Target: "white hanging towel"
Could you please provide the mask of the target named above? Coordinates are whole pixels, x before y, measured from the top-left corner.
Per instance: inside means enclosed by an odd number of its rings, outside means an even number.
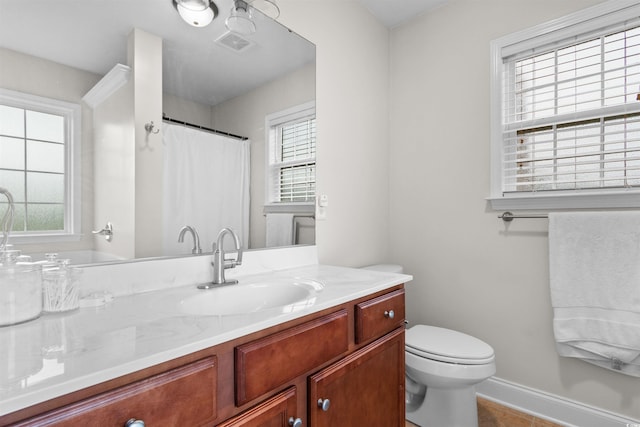
[[[287,213],[270,213],[266,215],[266,247],[290,246],[294,244],[294,215]]]
[[[551,297],[554,315],[553,326],[557,350],[561,356],[580,358],[588,362],[633,376],[640,376],[640,212],[609,212],[583,213],[554,213],[549,215],[549,244]]]

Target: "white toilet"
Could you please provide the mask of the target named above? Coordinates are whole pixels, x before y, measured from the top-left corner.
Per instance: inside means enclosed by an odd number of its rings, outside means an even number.
[[[405,338],[406,386],[406,419],[422,427],[478,427],[475,385],[492,376],[496,371],[494,351],[491,346],[476,338],[460,332],[438,327],[422,325],[416,325],[406,330]],[[373,270],[402,273],[402,266],[385,264],[370,266],[364,268]]]
[[[448,329],[423,325],[415,325],[406,331],[405,338],[406,384],[406,419],[422,427],[478,427],[475,385],[492,376],[496,370],[493,350],[489,345],[474,337]]]

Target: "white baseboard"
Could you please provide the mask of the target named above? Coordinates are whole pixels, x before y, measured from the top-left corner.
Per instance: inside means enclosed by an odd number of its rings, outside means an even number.
[[[568,427],[640,427],[640,420],[635,420],[622,417],[613,413],[560,397],[493,377],[478,385],[476,389],[478,396],[531,415]]]

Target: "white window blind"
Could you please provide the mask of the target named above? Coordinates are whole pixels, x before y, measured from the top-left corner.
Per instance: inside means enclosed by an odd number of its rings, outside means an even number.
[[[79,207],[74,206],[74,195],[80,190],[74,187],[74,150],[78,149],[73,140],[79,120],[79,106],[45,98],[5,90],[0,93],[0,185],[6,188],[12,193],[15,204],[15,214],[13,232],[14,236],[71,235],[79,219]],[[0,211],[4,210],[0,203]]]
[[[303,202],[315,200],[315,145],[316,140],[315,119],[314,118],[283,125],[277,127],[280,154],[278,161],[274,166],[279,168],[279,177],[278,190],[280,202]]]
[[[505,60],[504,115],[504,191],[536,191],[625,187],[640,186],[640,26],[581,41],[521,59],[509,59]]]
[[[315,172],[316,168],[316,132],[315,109],[308,106],[302,106],[273,116],[267,119],[269,125],[268,182],[268,193],[269,203],[283,204],[300,203],[314,203],[316,186]]]
[[[603,4],[492,42],[493,67],[492,96],[492,204],[499,209],[509,207],[502,200],[530,199],[522,205],[527,208],[566,207],[607,207],[605,198],[612,201],[614,195],[631,195],[640,189],[640,17],[640,4],[622,0]],[[562,198],[580,200],[578,204],[559,202]],[[631,206],[617,199],[614,206]],[[587,202],[588,197],[601,198]],[[537,205],[533,200],[544,201]]]

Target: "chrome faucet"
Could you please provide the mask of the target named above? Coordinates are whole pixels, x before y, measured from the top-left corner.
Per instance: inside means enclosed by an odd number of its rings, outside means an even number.
[[[211,263],[213,267],[213,282],[198,285],[198,289],[209,289],[217,285],[238,283],[237,280],[225,280],[224,270],[228,268],[233,268],[242,263],[242,250],[239,238],[235,232],[230,228],[223,228],[219,233],[217,237],[217,242],[213,244],[213,262]],[[224,250],[223,246],[224,238],[229,233],[234,239],[236,252],[237,252],[235,260],[225,260]]]
[[[201,254],[202,252],[200,245],[199,235],[196,230],[192,227],[187,225],[182,228],[179,233],[178,242],[181,243],[184,241],[184,236],[188,230],[192,236],[193,240],[193,247],[191,253],[194,254]]]

